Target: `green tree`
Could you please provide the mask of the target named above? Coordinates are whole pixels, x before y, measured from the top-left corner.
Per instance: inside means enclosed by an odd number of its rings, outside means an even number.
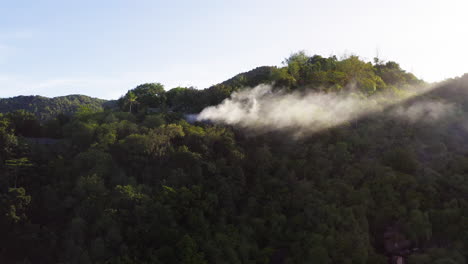
[[[178,243],[178,247],[180,251],[180,258],[179,263],[188,264],[202,264],[207,263],[205,259],[204,258],[204,254],[200,252],[199,252],[197,243],[189,235],[185,235]]]
[[[17,188],[9,188],[8,193],[0,197],[2,206],[1,213],[1,217],[6,217],[8,222],[13,223],[17,223],[21,221],[25,221],[27,219],[26,212],[27,208],[28,208],[31,201],[31,196],[27,195],[25,189],[21,187]]]
[[[129,111],[131,114],[132,110],[132,106],[136,103],[137,103],[137,98],[138,98],[135,94],[134,92],[130,91],[130,93],[129,91],[125,97],[125,99],[129,106]]]

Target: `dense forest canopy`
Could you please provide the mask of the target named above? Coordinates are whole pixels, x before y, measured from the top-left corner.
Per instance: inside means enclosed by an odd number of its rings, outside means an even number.
[[[103,110],[103,107],[112,107],[113,103],[110,101],[94,98],[82,95],[69,95],[67,96],[63,96],[50,98],[39,96],[19,96],[11,98],[0,98],[0,113],[4,113],[13,112],[17,110],[24,110],[33,114],[40,120],[46,120],[55,118],[58,114],[69,115],[75,113],[80,106],[85,106],[95,111]]]
[[[312,56],[299,52],[285,59],[283,67],[260,67],[203,90],[181,87],[165,90],[161,83],[142,84],[124,94],[112,110],[82,106],[71,116],[57,115],[42,123],[37,112],[27,109],[0,114],[0,263],[192,263],[387,263],[402,257],[409,263],[465,263],[468,256],[468,139],[468,75],[433,85],[431,89],[421,88],[429,86],[393,62],[365,61],[354,55],[344,58]],[[313,91],[328,94],[348,92],[363,102],[382,92],[397,103],[388,105],[381,111],[372,111],[357,118],[298,138],[292,138],[289,130],[252,134],[239,127],[208,122],[187,122],[185,116],[219,104],[235,92],[248,90],[260,84],[267,84],[284,94]],[[410,97],[404,97],[418,88],[427,90]],[[443,116],[435,113],[433,105],[445,111]],[[402,118],[401,111],[417,118]]]

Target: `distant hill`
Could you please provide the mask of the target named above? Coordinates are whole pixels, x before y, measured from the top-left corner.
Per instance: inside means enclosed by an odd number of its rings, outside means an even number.
[[[272,81],[272,77],[274,73],[277,69],[277,67],[271,66],[261,66],[246,72],[240,73],[229,79],[219,84],[220,85],[230,86],[237,87],[253,87],[263,83],[268,83]]]
[[[22,109],[36,115],[39,120],[46,120],[57,115],[62,113],[67,115],[76,112],[80,106],[86,106],[94,110],[100,110],[107,106],[112,105],[112,101],[105,100],[82,95],[70,95],[66,96],[63,96],[51,98],[40,96],[19,96],[8,98],[0,98],[0,113],[10,112]]]

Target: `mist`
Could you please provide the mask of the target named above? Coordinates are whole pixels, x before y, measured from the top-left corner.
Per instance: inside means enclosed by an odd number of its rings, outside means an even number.
[[[423,100],[425,101],[415,103],[407,106],[398,106],[390,113],[395,117],[401,118],[411,122],[424,122],[424,123],[436,121],[451,115],[455,113],[456,109],[455,104],[441,101],[431,100]]]
[[[258,132],[266,132],[278,130],[289,131],[296,137],[303,136],[350,122],[368,114],[382,111],[388,107],[399,103],[426,92],[432,88],[414,88],[404,95],[397,95],[390,93],[380,93],[376,95],[364,98],[357,93],[293,92],[289,93],[279,90],[274,90],[271,85],[260,85],[250,89],[243,89],[233,94],[218,105],[205,108],[196,118],[199,121],[209,121],[215,123],[225,124],[244,128]],[[421,119],[433,121],[443,117],[447,114],[452,112],[453,106],[439,102],[423,100],[407,107],[395,107],[389,114],[395,117],[401,117],[415,122]]]

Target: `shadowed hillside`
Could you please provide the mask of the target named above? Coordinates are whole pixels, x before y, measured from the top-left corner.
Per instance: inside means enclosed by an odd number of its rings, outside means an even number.
[[[60,115],[42,123],[23,110],[0,115],[0,262],[11,263],[233,263],[279,264],[302,263],[359,263],[366,264],[405,263],[414,264],[437,263],[466,263],[468,256],[468,111],[465,96],[468,92],[467,75],[430,86],[403,70],[394,62],[366,62],[354,56],[342,59],[313,56],[298,53],[285,60],[284,67],[261,67],[204,90],[180,87],[167,90],[159,83],[142,84],[130,90],[118,100],[116,107],[99,111],[82,108],[67,119]],[[209,122],[187,121],[184,114],[197,112],[212,108]]]

